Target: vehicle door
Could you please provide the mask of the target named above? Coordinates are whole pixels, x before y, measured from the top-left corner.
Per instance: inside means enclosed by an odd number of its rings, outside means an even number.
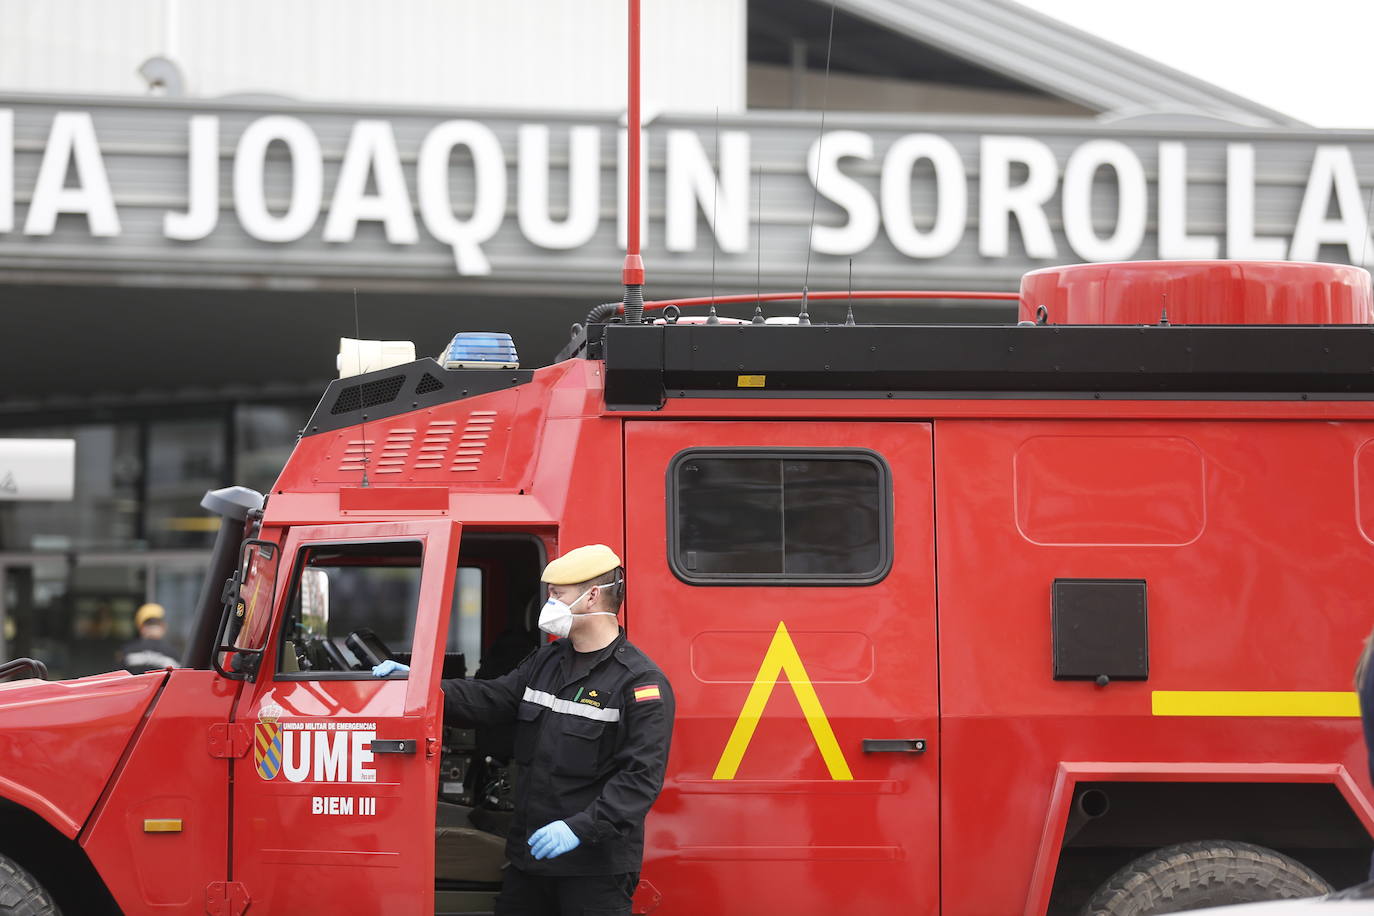
[[[461,526],[449,521],[413,521],[360,525],[326,525],[291,529],[283,546],[281,576],[289,576],[258,673],[238,706],[237,721],[251,726],[251,750],[234,764],[232,878],[242,884],[254,907],[271,913],[422,912],[432,908],[434,887],[434,833],[442,710],[439,682]],[[370,671],[376,659],[387,655],[410,664],[410,673],[377,680]]]
[[[675,690],[678,709],[667,784],[650,820],[644,876],[662,897],[662,913],[917,914],[939,911],[938,714],[933,532],[932,429],[927,422],[626,422],[627,625],[630,637],[664,668]]]

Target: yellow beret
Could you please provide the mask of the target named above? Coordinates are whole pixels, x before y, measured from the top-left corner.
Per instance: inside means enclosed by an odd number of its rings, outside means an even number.
[[[548,564],[544,570],[540,580],[546,583],[556,585],[569,585],[582,583],[614,570],[621,565],[620,559],[608,546],[600,544],[584,546],[571,550]]]
[[[135,617],[135,629],[141,628],[144,624],[150,620],[156,620],[161,621],[165,619],[165,610],[160,604],[152,603],[147,603],[138,608]]]

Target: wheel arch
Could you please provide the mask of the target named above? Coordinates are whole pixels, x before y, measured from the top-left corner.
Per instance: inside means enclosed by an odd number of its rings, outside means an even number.
[[[69,839],[74,839],[80,831],[81,825],[65,813],[59,806],[46,796],[16,782],[0,777],[0,805],[9,805],[33,812],[53,829]]]
[[[1285,852],[1338,885],[1359,869],[1366,873],[1374,843],[1374,808],[1344,766],[1331,764],[1151,764],[1064,763],[1059,766],[1041,838],[1025,912],[1026,916],[1044,916],[1068,883],[1108,878],[1116,869],[1147,850],[1193,840],[1230,838]],[[1353,883],[1365,877],[1355,873]]]
[[[12,859],[32,874],[54,898],[62,912],[95,916],[118,915],[120,911],[99,873],[79,844],[38,813],[8,798],[0,797],[0,852]]]

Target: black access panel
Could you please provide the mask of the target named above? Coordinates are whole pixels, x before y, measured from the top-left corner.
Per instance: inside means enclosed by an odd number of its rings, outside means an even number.
[[[1149,671],[1148,627],[1146,581],[1142,579],[1055,579],[1052,591],[1053,665],[1055,680],[1094,680],[1103,686],[1111,680],[1147,680]]]

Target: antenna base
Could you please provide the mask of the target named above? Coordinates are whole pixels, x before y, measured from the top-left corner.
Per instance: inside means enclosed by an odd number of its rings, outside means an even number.
[[[645,281],[645,271],[642,257],[637,254],[627,254],[622,271],[622,283],[626,286],[643,286]]]
[[[624,323],[628,325],[643,324],[644,302],[642,285],[627,283],[625,287],[623,313]]]

